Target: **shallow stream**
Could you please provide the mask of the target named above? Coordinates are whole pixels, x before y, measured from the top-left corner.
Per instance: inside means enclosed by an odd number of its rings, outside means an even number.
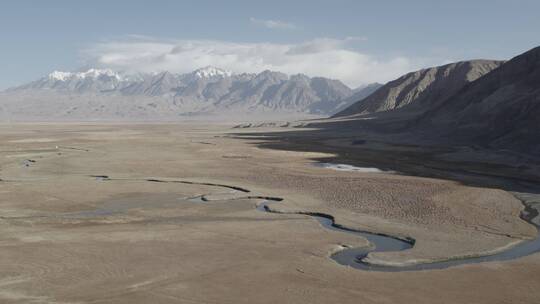
[[[399,251],[410,249],[414,246],[414,239],[403,240],[395,237],[357,230],[352,229],[335,224],[333,216],[320,213],[289,213],[273,211],[268,205],[272,203],[277,203],[277,201],[269,201],[267,200],[257,206],[258,211],[265,212],[287,214],[303,214],[311,216],[317,220],[324,228],[345,233],[350,233],[365,238],[371,243],[372,247],[349,248],[345,248],[331,255],[333,260],[342,265],[350,266],[354,268],[371,271],[383,271],[387,272],[410,271],[437,269],[443,269],[453,266],[493,261],[505,261],[520,258],[540,251],[540,234],[533,240],[524,241],[513,247],[496,254],[479,257],[466,257],[443,261],[424,263],[408,266],[382,266],[365,263],[363,260],[369,253],[376,252]],[[532,219],[527,218],[526,220],[533,225]]]

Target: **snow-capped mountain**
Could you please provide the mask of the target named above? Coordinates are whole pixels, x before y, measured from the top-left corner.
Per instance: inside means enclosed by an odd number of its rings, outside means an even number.
[[[114,78],[118,80],[122,79],[119,74],[109,69],[90,69],[85,72],[78,72],[74,73],[70,72],[54,71],[48,75],[48,79],[55,81],[65,81],[73,79],[83,79],[88,78],[97,79],[103,77],[110,78]]]
[[[204,67],[190,73],[178,74],[165,71],[160,73],[146,74],[129,74],[108,69],[90,69],[79,72],[70,72],[56,71],[31,83],[10,89],[0,95],[0,107],[11,108],[16,111],[23,107],[32,116],[34,112],[47,113],[54,108],[56,112],[51,114],[63,113],[68,116],[79,112],[83,115],[96,115],[114,108],[114,113],[104,113],[108,116],[122,115],[129,118],[134,107],[139,114],[144,116],[161,111],[168,115],[231,113],[269,113],[273,114],[286,113],[329,115],[357,100],[347,99],[357,93],[339,81],[320,77],[311,78],[301,74],[289,76],[280,72],[266,71],[256,74],[237,74],[214,67]],[[7,105],[6,100],[19,100],[25,95],[27,100],[33,100],[36,104],[28,107],[24,100]],[[63,105],[51,106],[61,101]],[[81,105],[82,100],[88,101]]]
[[[205,78],[224,77],[228,77],[232,76],[233,72],[224,70],[214,67],[210,66],[206,66],[208,67],[201,68],[193,72],[192,74],[200,78]]]
[[[124,79],[120,74],[109,69],[90,69],[83,72],[72,72],[54,71],[48,75],[38,80],[16,88],[11,89],[8,91],[20,91],[32,89],[43,89],[59,91],[64,91],[76,93],[99,92],[109,91],[117,89],[123,82],[129,81],[128,79]]]

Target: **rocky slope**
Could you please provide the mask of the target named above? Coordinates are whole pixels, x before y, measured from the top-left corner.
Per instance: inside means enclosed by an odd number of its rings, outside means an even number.
[[[423,112],[444,102],[447,98],[451,96],[461,89],[467,84],[488,73],[502,64],[502,61],[482,60],[473,60],[471,61],[464,61],[421,70],[407,74],[397,79],[386,84],[364,99],[360,100],[344,110],[336,114],[335,117],[369,114],[374,113],[397,110],[412,112]]]
[[[540,46],[512,59],[486,75],[471,83],[441,104],[425,113],[411,125],[414,130],[429,130],[438,136],[447,136],[462,141],[488,145],[501,148],[514,148],[532,153],[540,156]]]
[[[369,96],[383,86],[383,84],[377,83],[370,83],[372,84],[365,85],[353,90],[353,94],[349,97],[343,100],[337,108],[334,113],[330,113],[333,115],[342,111],[359,101]]]

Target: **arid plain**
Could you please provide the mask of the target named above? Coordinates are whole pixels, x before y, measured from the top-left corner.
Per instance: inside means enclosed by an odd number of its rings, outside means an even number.
[[[535,237],[537,229],[518,217],[524,205],[511,194],[502,190],[466,186],[454,181],[385,173],[342,172],[314,166],[314,159],[326,156],[320,153],[284,151],[261,148],[256,141],[235,137],[234,133],[273,131],[280,129],[237,130],[228,125],[188,123],[167,125],[83,124],[17,124],[0,126],[0,303],[228,303],[481,303],[536,303],[540,297],[540,253],[510,261],[463,265],[439,270],[395,272],[364,271],[340,265],[330,258],[331,254],[345,247],[370,246],[366,240],[353,235],[325,229],[310,216],[298,214],[272,214],[256,210],[266,196],[284,199],[271,207],[284,212],[316,212],[334,215],[337,223],[346,227],[417,240],[412,250],[369,254],[369,263],[404,265],[493,253]]]

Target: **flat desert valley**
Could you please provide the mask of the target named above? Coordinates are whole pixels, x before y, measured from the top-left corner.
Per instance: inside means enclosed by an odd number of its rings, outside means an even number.
[[[3,124],[0,128],[0,303],[386,303],[539,303],[540,253],[503,261],[469,262],[473,257],[496,254],[537,238],[537,227],[519,217],[525,206],[515,194],[502,189],[483,187],[448,179],[413,176],[402,172],[367,170],[337,170],[317,165],[317,160],[336,157],[329,152],[294,149],[271,149],[265,146],[268,132],[283,132],[283,128],[261,128],[233,129],[231,125],[194,123],[176,124]],[[337,226],[351,230],[381,234],[413,243],[410,249],[369,253],[365,259],[368,269],[358,269],[337,263],[333,255],[347,249],[373,246],[367,239],[346,231],[323,227],[314,215],[331,216]],[[446,260],[461,260],[465,262],[433,269],[397,271],[402,266],[426,265]]]

